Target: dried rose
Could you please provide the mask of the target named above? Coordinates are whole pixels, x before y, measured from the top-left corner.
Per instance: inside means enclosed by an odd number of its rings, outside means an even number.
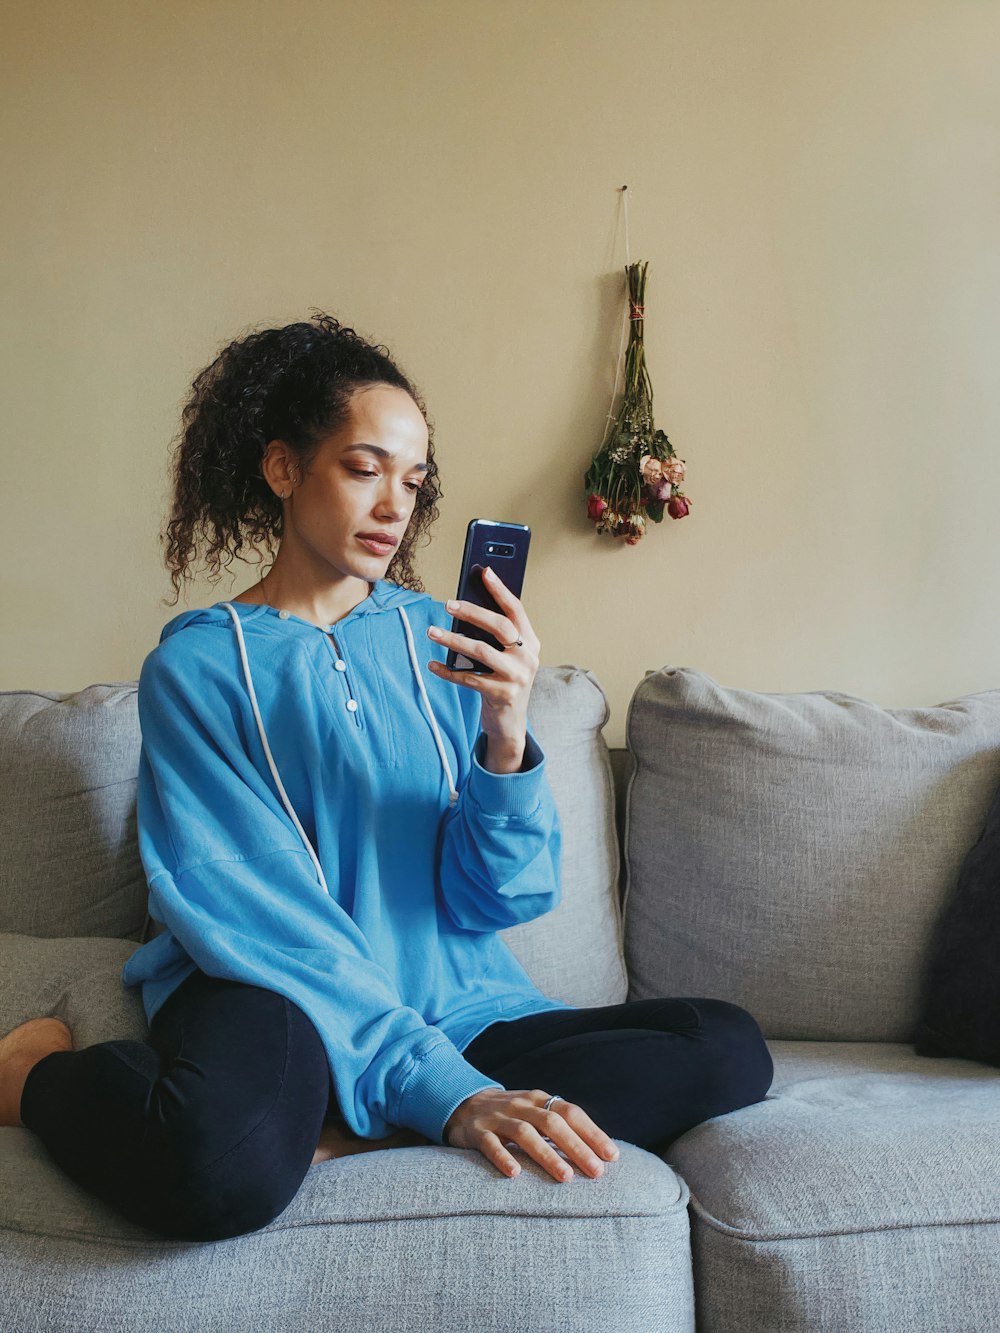
[[[588,504],[588,518],[593,521],[597,521],[608,507],[606,501],[598,495],[593,494],[589,497]]]
[[[661,460],[647,453],[640,460],[640,472],[645,482],[654,487],[660,482],[662,465]]]
[[[684,460],[672,458],[663,462],[661,465],[663,476],[674,485],[680,485],[683,480],[686,470]]]
[[[671,498],[666,507],[672,518],[678,519],[683,517],[688,514],[691,503],[687,498],[678,495]]]

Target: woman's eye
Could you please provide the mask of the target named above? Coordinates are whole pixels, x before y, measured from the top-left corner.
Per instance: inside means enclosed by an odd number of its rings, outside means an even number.
[[[348,469],[356,475],[363,477],[373,477],[379,475],[371,471],[362,471],[354,469]],[[421,489],[421,484],[415,483],[407,483],[408,487],[414,492]]]

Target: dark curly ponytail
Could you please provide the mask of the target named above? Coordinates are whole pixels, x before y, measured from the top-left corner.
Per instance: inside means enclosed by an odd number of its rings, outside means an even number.
[[[306,471],[324,439],[348,422],[353,392],[368,385],[387,384],[407,391],[428,424],[428,467],[407,532],[390,562],[385,577],[416,592],[426,591],[411,565],[416,541],[438,517],[436,502],[441,495],[434,455],[433,433],[423,401],[383,345],[370,343],[334,318],[314,308],[313,320],[255,332],[231,342],[196,378],[182,414],[182,430],[172,466],[172,513],[161,535],[174,589],[173,606],[199,544],[203,543],[212,583],[221,576],[221,555],[227,567],[244,552],[244,539],[252,553],[261,542],[271,551],[282,532],[283,508],[260,472],[268,442],[279,437],[294,451],[300,467]]]

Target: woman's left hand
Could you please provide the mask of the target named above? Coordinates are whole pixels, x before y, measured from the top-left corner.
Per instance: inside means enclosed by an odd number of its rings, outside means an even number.
[[[467,601],[447,602],[447,609],[457,617],[487,629],[500,643],[511,646],[501,651],[480,640],[434,626],[428,630],[429,637],[491,667],[493,674],[481,674],[469,669],[456,672],[434,658],[428,666],[437,676],[478,691],[482,695],[481,726],[493,744],[513,749],[524,744],[527,730],[527,704],[539,663],[540,642],[520,600],[487,565],[484,569],[484,585],[501,609],[500,614]]]

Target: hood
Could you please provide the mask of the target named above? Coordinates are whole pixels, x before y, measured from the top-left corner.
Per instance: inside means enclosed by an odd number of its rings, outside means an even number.
[[[318,626],[296,615],[279,616],[279,610],[268,605],[220,602],[210,607],[183,612],[167,623],[161,632],[160,643],[192,624],[231,622],[237,638],[246,688],[270,770],[284,805],[306,847],[323,886],[328,887],[319,859],[288,797],[272,755],[257,700],[243,629],[242,620],[261,615],[274,617],[292,632],[315,633]],[[385,579],[374,582],[372,593],[337,622],[327,628],[335,631],[337,625],[359,616],[385,614],[398,617],[401,630],[406,636],[410,661],[424,708],[433,731],[439,755],[448,784],[450,806],[458,800],[458,794],[438,725],[420,670],[411,627],[405,609],[406,605],[427,599],[429,595],[405,589]]]

